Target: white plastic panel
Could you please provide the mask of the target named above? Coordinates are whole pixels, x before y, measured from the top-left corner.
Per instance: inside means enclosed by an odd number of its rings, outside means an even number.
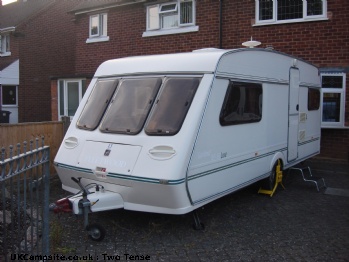
[[[101,142],[87,141],[84,146],[84,148],[78,159],[78,164],[86,168],[99,171],[103,169],[104,172],[122,174],[131,174],[141,149],[141,146],[124,145],[120,144],[106,143]]]

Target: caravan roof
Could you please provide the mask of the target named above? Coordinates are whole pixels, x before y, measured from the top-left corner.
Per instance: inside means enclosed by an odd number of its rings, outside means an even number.
[[[303,71],[309,73],[300,75],[300,81],[301,85],[314,86],[319,87],[321,83],[312,83],[312,76],[318,74],[318,69],[314,66],[302,60],[286,54],[276,51],[258,48],[246,48],[226,50],[213,48],[207,48],[184,53],[138,56],[123,58],[109,60],[101,64],[95,73],[95,77],[104,77],[130,75],[172,74],[197,74],[214,73],[216,76],[251,80],[288,83],[289,79],[289,71],[290,67],[296,67]]]
[[[194,52],[184,53],[168,54],[130,57],[110,60],[105,62],[100,65],[95,74],[96,77],[115,75],[135,74],[167,72],[176,73],[185,72],[202,73],[209,72],[211,73],[215,71],[218,62],[221,56],[229,50],[215,49],[205,49],[201,51],[199,50]]]

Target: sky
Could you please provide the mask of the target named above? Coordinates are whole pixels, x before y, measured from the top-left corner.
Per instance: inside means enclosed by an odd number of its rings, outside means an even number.
[[[2,5],[4,5],[12,3],[18,1],[16,0],[2,0]]]

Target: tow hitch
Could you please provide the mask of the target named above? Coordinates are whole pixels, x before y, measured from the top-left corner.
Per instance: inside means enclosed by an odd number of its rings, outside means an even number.
[[[73,177],[71,179],[78,184],[81,189],[80,192],[72,196],[58,200],[54,203],[50,204],[50,211],[53,211],[55,213],[69,213],[71,212],[75,214],[84,216],[84,227],[87,231],[90,239],[97,241],[101,241],[105,238],[106,231],[103,226],[97,223],[89,224],[88,218],[88,214],[92,212],[96,212],[103,211],[120,208],[123,208],[123,200],[121,196],[117,193],[105,191],[103,186],[96,184],[91,188],[84,187],[81,182],[81,177],[77,178]]]

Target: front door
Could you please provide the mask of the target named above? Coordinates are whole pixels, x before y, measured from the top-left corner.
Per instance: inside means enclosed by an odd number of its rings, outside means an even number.
[[[65,80],[59,80],[59,119],[63,116],[68,116],[71,118],[73,117],[83,96],[86,89],[85,88],[85,80],[77,79],[69,79]]]
[[[298,140],[299,118],[299,87],[300,77],[299,68],[290,68],[289,85],[289,100],[288,133],[288,162],[296,160],[298,156]]]

